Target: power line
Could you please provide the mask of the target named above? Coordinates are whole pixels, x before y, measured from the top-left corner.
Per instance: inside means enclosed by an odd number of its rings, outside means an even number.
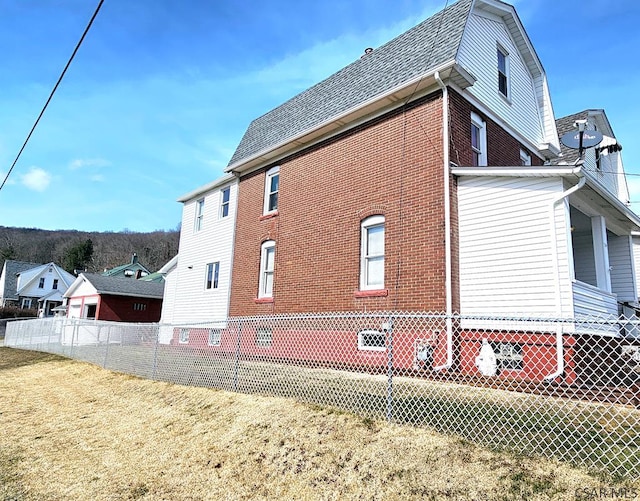
[[[93,14],[82,35],[69,59],[66,64],[54,87],[30,131],[5,177],[0,187],[0,191],[4,187],[7,181],[18,161],[39,122],[47,108],[75,56],[84,40],[98,13],[104,1],[105,0],[100,0]]]

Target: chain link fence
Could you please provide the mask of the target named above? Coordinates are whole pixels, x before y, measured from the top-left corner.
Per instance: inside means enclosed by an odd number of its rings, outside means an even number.
[[[640,475],[640,342],[638,319],[614,318],[553,319],[493,318],[425,313],[372,312],[233,318],[193,325],[132,324],[61,318],[9,322],[6,333],[5,346],[50,352],[97,364],[107,369],[178,384],[212,387],[238,392],[280,396],[316,404],[333,406],[368,417],[427,427],[493,448],[554,458],[620,478],[638,479]]]

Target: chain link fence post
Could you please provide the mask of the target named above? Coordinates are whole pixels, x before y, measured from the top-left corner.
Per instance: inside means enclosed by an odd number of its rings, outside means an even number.
[[[390,422],[393,418],[393,397],[394,399],[393,390],[393,363],[394,365],[393,356],[393,317],[389,317],[388,321],[382,324],[382,329],[387,332],[387,341],[388,345],[387,354],[387,381],[386,404],[386,419]]]

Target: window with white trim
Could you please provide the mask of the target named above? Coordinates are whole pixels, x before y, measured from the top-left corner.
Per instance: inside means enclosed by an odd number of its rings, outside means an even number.
[[[497,368],[501,370],[523,370],[524,366],[523,359],[523,348],[522,344],[505,342],[490,342],[490,345],[496,357]]]
[[[384,288],[385,254],[385,219],[383,215],[370,216],[361,222],[361,228],[360,290],[378,290]]]
[[[271,328],[258,328],[256,331],[256,345],[262,347],[271,347],[273,340],[273,334]]]
[[[509,66],[510,66],[509,56],[508,52],[498,45],[497,50],[497,59],[498,81],[498,90],[505,98],[510,99],[510,80],[509,76],[510,70]]]
[[[471,115],[471,138],[472,160],[472,166],[487,166],[487,147],[486,124],[482,118],[476,113],[472,112]]]
[[[189,339],[189,329],[187,328],[181,328],[179,332],[179,342],[182,343],[188,343]]]
[[[279,165],[270,169],[266,172],[263,213],[266,214],[274,212],[278,210],[279,177]]]
[[[525,149],[520,149],[520,161],[522,166],[531,166],[531,156],[528,151],[524,150]]]
[[[221,329],[210,328],[208,331],[208,345],[211,346],[219,346],[221,343]]]
[[[260,267],[259,288],[258,298],[263,298],[272,297],[273,293],[274,268],[275,262],[275,241],[270,240],[263,243],[261,247]]]
[[[208,263],[206,266],[206,272],[205,289],[218,289],[220,262],[215,262],[213,263]]]
[[[45,284],[45,279],[46,278],[42,277],[39,279],[39,283],[38,288],[43,289]]]
[[[53,279],[53,283],[52,288],[53,290],[57,290],[58,288],[58,279]]]
[[[202,198],[196,201],[196,209],[195,224],[194,228],[196,232],[200,231],[203,227],[203,223],[204,209],[205,200],[206,199]]]
[[[386,345],[385,333],[381,331],[370,329],[358,331],[358,350],[371,351],[385,351]]]
[[[230,199],[230,187],[226,187],[221,190],[220,195],[220,218],[224,218],[229,215]]]
[[[24,309],[28,309],[32,308],[32,299],[30,298],[22,298],[21,304],[21,308]]]

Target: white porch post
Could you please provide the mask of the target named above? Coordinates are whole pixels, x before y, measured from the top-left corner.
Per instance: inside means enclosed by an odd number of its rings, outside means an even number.
[[[600,216],[593,216],[591,219],[596,275],[597,285],[598,288],[607,292],[612,292],[611,285],[611,275],[609,259],[606,225],[604,217]]]

